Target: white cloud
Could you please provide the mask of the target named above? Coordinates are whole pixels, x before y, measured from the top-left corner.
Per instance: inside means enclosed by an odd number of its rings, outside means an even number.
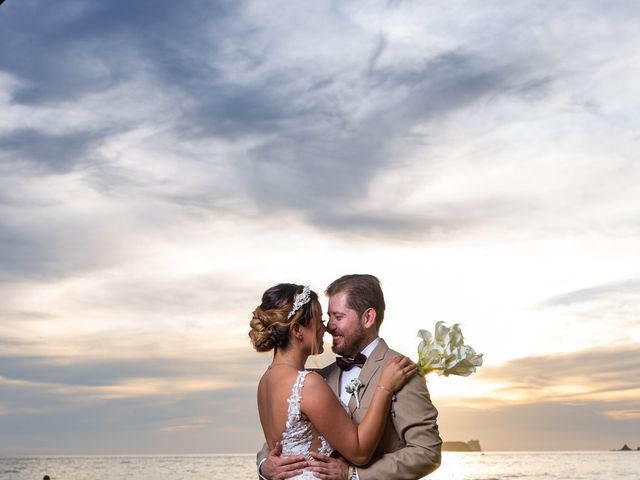
[[[250,2],[175,4],[123,11],[118,5],[73,3],[55,12],[36,0],[9,3],[0,19],[0,258],[0,340],[8,355],[67,356],[71,362],[91,364],[93,356],[127,358],[155,354],[168,363],[178,354],[205,360],[210,350],[231,347],[231,357],[250,352],[246,336],[248,316],[265,288],[283,280],[310,284],[319,291],[343,273],[371,272],[383,279],[389,311],[382,332],[390,343],[413,356],[417,328],[431,328],[436,321],[461,322],[470,343],[484,353],[489,368],[515,358],[619,344],[638,337],[636,292],[619,287],[624,279],[639,278],[638,205],[634,196],[640,173],[635,160],[638,148],[637,9],[630,4],[589,2],[550,8],[539,2],[485,2],[480,10],[470,2],[454,1],[436,10],[430,2],[310,2],[270,4]],[[225,428],[225,420],[169,413],[161,421],[145,424],[151,431],[211,433],[212,428]],[[107,382],[105,390],[121,394],[167,383],[142,374],[130,382]],[[621,406],[609,409],[610,420],[636,410]],[[483,392],[496,386],[487,382],[477,386]],[[183,370],[174,380],[193,378]]]

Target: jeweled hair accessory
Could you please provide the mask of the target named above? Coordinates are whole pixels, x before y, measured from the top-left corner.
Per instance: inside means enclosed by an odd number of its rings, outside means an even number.
[[[287,319],[290,319],[299,309],[310,301],[310,290],[309,286],[304,286],[303,291],[295,296],[293,306],[291,310],[288,315]]]

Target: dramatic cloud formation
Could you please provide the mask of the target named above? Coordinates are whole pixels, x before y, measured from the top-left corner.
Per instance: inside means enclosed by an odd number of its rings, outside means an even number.
[[[281,280],[308,283],[318,290],[343,273],[371,272],[382,278],[389,310],[381,334],[400,349],[414,356],[417,328],[431,328],[435,321],[461,322],[470,342],[485,354],[487,365],[474,379],[432,379],[434,398],[442,401],[442,432],[452,440],[479,436],[487,448],[605,448],[637,442],[637,386],[629,369],[640,337],[640,206],[635,199],[640,173],[637,163],[640,88],[637,83],[640,5],[623,2],[571,2],[550,6],[531,1],[513,3],[453,1],[443,5],[412,1],[189,1],[90,2],[71,0],[55,5],[39,0],[6,1],[0,9],[0,448],[6,453],[159,452],[252,452],[261,441],[254,401],[255,384],[269,358],[252,353],[247,340],[247,317],[265,288]],[[557,443],[547,444],[551,424]]]
[[[451,398],[442,400],[441,418],[446,425],[451,425],[450,435],[465,435],[465,431],[459,427],[467,422],[474,424],[478,436],[487,439],[487,448],[510,451],[515,443],[526,449],[536,450],[553,449],[600,449],[605,442],[615,446],[621,441],[635,441],[640,424],[640,381],[634,373],[640,358],[640,344],[634,343],[625,345],[592,349],[575,353],[522,358],[510,361],[500,366],[483,368],[475,381],[494,386],[481,397]]]

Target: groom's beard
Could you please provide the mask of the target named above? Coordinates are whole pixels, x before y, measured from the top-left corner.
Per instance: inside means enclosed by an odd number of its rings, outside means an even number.
[[[367,336],[366,331],[359,324],[358,327],[353,331],[344,335],[338,332],[333,336],[334,340],[332,346],[332,350],[335,354],[352,358],[366,346],[367,342],[366,343]],[[342,340],[339,344],[335,344],[336,336],[340,338],[337,340]]]

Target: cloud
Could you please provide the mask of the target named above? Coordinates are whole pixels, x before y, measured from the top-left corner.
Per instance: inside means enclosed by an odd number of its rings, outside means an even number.
[[[638,434],[640,423],[637,418],[630,417],[622,421],[614,419],[603,411],[603,406],[597,402],[586,402],[571,405],[567,404],[549,403],[541,401],[522,405],[505,404],[491,409],[470,409],[463,406],[450,406],[445,403],[436,404],[439,410],[439,424],[441,434],[444,440],[458,440],[479,439],[484,450],[504,451],[519,450],[523,451],[608,450],[621,447],[625,443],[632,445],[640,445],[640,438]]]
[[[437,9],[425,2],[319,2],[195,1],[187,3],[143,0],[125,8],[117,2],[66,1],[63,6],[36,0],[7,1],[0,16],[0,322],[2,414],[0,449],[16,444],[74,451],[91,430],[96,452],[112,443],[137,451],[155,431],[171,437],[178,448],[208,443],[216,431],[228,432],[230,411],[243,418],[233,442],[261,436],[248,412],[255,412],[253,380],[261,359],[241,359],[224,371],[228,358],[206,349],[235,348],[246,340],[246,314],[255,304],[255,294],[279,276],[327,280],[341,274],[334,268],[380,268],[396,280],[456,292],[441,298],[443,316],[471,301],[474,318],[492,318],[495,310],[514,335],[531,312],[531,338],[541,338],[550,350],[580,346],[635,341],[638,281],[630,258],[637,258],[637,92],[637,6],[596,2],[545,9],[536,2],[488,2],[479,10],[462,1]],[[638,359],[625,347],[514,361],[507,370],[481,371],[497,393],[478,405],[487,410],[508,400],[513,419],[535,401],[563,409],[572,402],[605,406],[603,419],[635,418],[630,363]],[[601,277],[630,280],[571,290],[582,268],[556,269],[560,255],[564,266],[584,265],[600,254],[602,263],[621,261]],[[518,344],[496,353],[506,358],[522,353]],[[535,293],[515,292],[518,277]],[[50,413],[50,431],[38,424]],[[594,369],[597,387],[582,364]],[[568,292],[538,301],[551,292]],[[600,277],[594,269],[585,278]]]
[[[133,345],[118,341],[119,336],[126,340],[128,333],[120,331],[116,333],[104,333],[94,336],[88,335],[78,336],[77,341],[88,347],[87,351],[74,355],[36,353],[39,347],[46,346],[46,341],[42,339],[37,342],[8,337],[0,337],[0,343],[13,347],[18,346],[14,354],[1,355],[0,376],[11,384],[57,389],[61,387],[103,387],[134,384],[138,380],[143,388],[148,384],[150,393],[157,394],[149,380],[175,381],[175,391],[179,390],[180,379],[184,379],[184,387],[187,391],[195,382],[202,381],[205,388],[217,389],[244,384],[255,380],[257,372],[261,372],[267,358],[251,351],[248,346],[245,352],[240,352],[235,349],[218,347],[207,350],[194,350],[191,355],[183,358],[176,344],[170,350],[171,356],[162,349],[169,343],[180,344],[181,339],[167,339],[164,344],[154,342],[157,338],[150,337],[143,353],[139,351],[140,342]],[[98,345],[101,341],[109,346],[105,349],[99,349]],[[110,348],[120,350],[117,356],[110,354]],[[32,355],[25,355],[18,352],[31,349]],[[92,344],[97,347],[91,352]]]
[[[611,282],[579,289],[553,296],[537,304],[537,310],[541,312],[549,312],[559,319],[572,319],[580,322],[583,331],[598,335],[604,343],[608,339],[616,339],[620,342],[638,339],[640,332],[638,328],[637,313],[640,308],[640,281],[634,277],[624,280]]]
[[[542,399],[562,403],[579,402],[586,399],[600,398],[604,401],[614,401],[620,398],[630,398],[640,391],[640,382],[633,373],[640,358],[640,349],[638,344],[633,343],[613,346],[589,349],[571,353],[529,357],[512,360],[500,366],[483,368],[482,375],[485,381],[505,384],[496,393],[496,398],[512,399],[516,402],[533,403]]]
[[[63,7],[51,11],[51,15],[34,15],[46,6],[36,0],[29,0],[12,6],[4,14],[1,68],[12,71],[27,82],[15,99],[21,103],[39,103],[62,100],[109,88],[135,74],[137,61],[142,63],[138,67],[150,64],[169,80],[186,79],[202,67],[183,53],[194,50],[196,45],[210,50],[215,47],[215,42],[202,42],[204,35],[210,26],[223,20],[235,2],[193,2],[188,5],[178,5],[169,1],[152,2],[144,1],[125,9],[117,3],[89,4],[79,1],[67,2]],[[147,35],[139,35],[139,31],[145,31]]]
[[[165,135],[174,148],[207,138],[242,143],[246,149],[226,157],[228,176],[236,190],[228,193],[237,200],[249,199],[260,212],[297,211],[309,222],[343,232],[428,236],[511,219],[533,208],[533,201],[516,203],[508,192],[476,195],[470,202],[464,200],[407,210],[394,207],[423,189],[409,180],[391,198],[388,191],[373,190],[379,178],[409,161],[425,170],[441,161],[435,151],[443,133],[441,126],[480,107],[498,113],[510,103],[525,111],[556,95],[564,73],[545,44],[526,57],[519,50],[495,43],[465,44],[438,43],[438,37],[416,37],[420,48],[414,50],[393,31],[371,27],[378,15],[421,16],[438,23],[413,3],[390,4],[363,14],[346,7],[335,9],[315,5],[315,15],[328,20],[306,30],[305,34],[290,32],[285,28],[301,19],[302,7],[287,10],[283,19],[250,2],[196,2],[186,6],[141,2],[125,14],[117,4],[93,5],[73,1],[44,19],[31,14],[42,5],[28,0],[11,9],[2,49],[6,59],[0,67],[19,80],[10,105],[68,108],[69,99],[82,103],[98,94],[107,110],[114,92],[119,92],[120,113],[96,131],[95,117],[92,128],[54,135],[28,128],[5,134],[5,143],[19,156],[44,158],[47,152],[55,154],[47,163],[58,170],[77,167],[88,150],[92,156],[85,180],[103,191],[125,189],[141,172],[146,193],[156,192],[173,203],[212,207],[211,192],[230,182],[215,182],[216,162],[203,158],[202,169],[188,159],[194,151],[183,152],[180,162],[200,171],[201,187],[191,191],[189,182],[157,189],[168,177],[151,175],[144,161],[113,162],[98,145],[108,145],[122,137],[121,132],[159,123],[165,124],[157,136]],[[130,136],[124,150],[129,157],[135,150],[157,156],[158,151],[140,149],[139,140]],[[379,195],[382,208],[372,210],[363,203]],[[407,160],[405,152],[411,144],[420,151],[419,158]],[[335,54],[345,43],[352,53],[335,62]],[[496,207],[507,202],[513,207],[505,215],[496,215]],[[336,32],[328,21],[342,22],[350,27]],[[492,119],[497,133],[505,129],[502,118]],[[131,118],[130,109],[147,111],[142,117]],[[505,13],[521,22],[518,8]],[[332,33],[338,37],[327,44],[320,42]],[[173,161],[165,155],[160,164],[170,166]],[[309,47],[304,54],[295,48],[298,44]],[[467,204],[477,205],[472,217]],[[48,53],[52,49],[60,53],[53,58]],[[160,116],[152,106],[162,106]],[[43,60],[25,62],[24,58]]]
[[[39,396],[42,409],[38,411],[11,411],[11,415],[0,415],[2,430],[0,437],[0,446],[6,454],[22,452],[72,452],[90,454],[183,453],[211,453],[216,452],[231,453],[257,451],[262,441],[255,406],[254,390],[238,389],[225,391],[220,393],[172,391],[168,385],[164,396],[157,397],[105,399],[99,402],[71,402],[44,395]],[[229,418],[234,418],[235,432],[228,429]],[[3,387],[3,394],[16,395]],[[176,428],[181,426],[190,426],[194,428]]]
[[[640,279],[629,279],[622,281],[609,283],[581,289],[555,296],[542,303],[541,306],[549,308],[558,307],[569,307],[590,302],[606,301],[612,298],[625,297],[631,297],[640,295]]]
[[[640,410],[612,410],[604,412],[604,415],[620,421],[636,420],[640,420]]]
[[[459,398],[434,398],[440,413],[439,425],[444,440],[466,440],[470,438],[480,438],[483,448],[490,450],[596,450],[618,448],[624,443],[640,442],[637,432],[640,425],[639,407],[640,382],[634,372],[640,358],[640,344],[628,344],[609,347],[595,348],[572,353],[527,357],[509,361],[499,366],[483,366],[472,379],[489,391],[480,396],[473,394],[474,388],[466,389],[470,396]]]
[[[86,162],[88,153],[95,146],[94,140],[99,134],[83,133],[60,135],[51,135],[31,129],[18,131],[4,136],[0,136],[0,149],[4,149],[5,155],[18,159],[22,162],[29,161],[36,163],[44,169],[59,173],[69,172],[77,167],[78,163]]]
[[[200,357],[182,355],[162,356],[148,350],[129,357],[123,354],[100,357],[57,355],[4,355],[0,360],[0,424],[1,428],[0,443],[4,452],[37,451],[57,451],[129,453],[141,452],[198,453],[251,451],[259,448],[261,442],[255,405],[255,385],[267,362],[265,357],[248,351],[244,354],[217,348]],[[234,418],[237,431],[222,435],[230,419]]]
[[[55,444],[79,452],[141,452],[143,444],[166,452],[168,447],[175,452],[255,452],[261,443],[255,408],[255,382],[265,360],[254,355],[240,356],[236,353],[225,363],[219,355],[215,361],[201,362],[176,358],[152,359],[75,361],[66,366],[47,359],[38,362],[25,357],[8,364],[3,357],[1,365],[15,377],[28,378],[21,383],[9,382],[5,376],[2,381],[3,432],[10,434],[14,444],[6,443],[7,451],[32,445],[35,450],[46,449],[47,442],[59,435],[61,443]],[[637,437],[637,396],[619,399],[577,398],[573,396],[539,396],[528,402],[509,401],[510,391],[507,387],[492,397],[468,398],[464,400],[434,399],[440,411],[441,432],[445,440],[479,438],[486,450],[535,449],[605,449],[619,447],[622,442],[634,442]],[[625,348],[582,352],[578,355],[538,357],[512,361],[499,368],[485,367],[478,373],[487,382],[508,382],[518,390],[523,383],[533,390],[540,391],[581,378],[596,390],[610,388],[615,393],[634,386],[633,365],[637,364],[637,344]],[[168,379],[165,389],[147,395],[103,396],[97,383],[121,384],[128,379],[134,381],[140,376]],[[216,378],[226,377],[253,384],[219,389],[192,390],[184,387],[193,373]],[[53,389],[50,384],[37,381],[60,378],[71,389]],[[236,418],[233,431],[227,430],[228,418]],[[90,438],[89,444],[81,445],[78,438]]]
[[[392,150],[396,143],[419,125],[440,120],[450,113],[502,91],[515,80],[516,73],[509,67],[487,64],[476,58],[460,52],[445,54],[425,61],[423,66],[406,71],[388,68],[350,81],[349,89],[361,89],[361,94],[380,100],[377,105],[360,118],[352,118],[346,127],[341,120],[331,123],[320,121],[326,115],[321,109],[316,111],[319,120],[303,121],[298,131],[289,129],[288,134],[266,142],[251,152],[250,157],[254,167],[250,190],[260,203],[269,206],[304,208],[313,222],[336,227],[371,225],[379,224],[397,230],[405,222],[385,222],[385,213],[358,211],[359,199],[368,195],[371,182],[386,167],[393,163]],[[344,211],[356,212],[344,219]],[[420,225],[420,218],[411,217],[415,224]]]
[[[0,206],[3,215],[0,221],[0,242],[2,246],[0,256],[3,266],[0,276],[2,282],[15,282],[26,279],[39,279],[65,276],[72,272],[81,272],[100,268],[122,252],[120,242],[107,232],[111,227],[105,222],[110,215],[106,211],[101,218],[88,218],[82,213],[77,213],[66,209],[64,205],[46,204],[16,209],[9,205]],[[64,181],[59,182],[53,180],[50,185],[68,183]]]
[[[64,277],[130,261],[136,236],[147,236],[162,223],[180,223],[192,215],[230,215],[245,223],[258,217],[289,216],[340,237],[412,241],[451,239],[496,228],[495,236],[544,227],[545,222],[573,225],[591,221],[592,212],[584,218],[584,194],[569,189],[555,159],[540,161],[548,152],[543,145],[557,146],[549,119],[563,108],[573,80],[583,74],[581,63],[566,68],[564,55],[556,54],[552,41],[536,43],[519,29],[512,43],[500,42],[501,35],[474,37],[476,29],[486,29],[485,19],[468,16],[469,28],[454,39],[439,27],[430,35],[407,19],[423,18],[431,27],[451,22],[452,11],[437,15],[413,2],[392,3],[363,11],[346,6],[289,6],[279,16],[253,2],[195,2],[183,7],[171,2],[141,2],[125,13],[118,4],[92,5],[74,1],[46,15],[33,15],[49,7],[33,0],[13,4],[4,12],[0,67],[7,90],[3,105],[11,119],[0,127],[0,147],[7,177],[0,181],[0,203],[12,211],[0,224],[5,279]],[[552,195],[527,180],[541,174],[559,183]],[[520,7],[500,12],[524,28]],[[595,213],[611,190],[605,187],[592,200]],[[76,198],[59,198],[63,188],[72,188]],[[400,18],[412,39],[394,29]],[[620,174],[612,175],[610,181],[620,193]],[[550,12],[541,12],[529,22],[543,22]],[[587,165],[580,177],[580,190],[591,168]],[[607,122],[606,104],[601,104],[599,115]],[[290,24],[305,25],[305,29],[291,31]],[[591,14],[598,10],[597,4],[584,7]],[[563,15],[556,20],[562,24],[573,21]],[[564,196],[565,207],[558,207],[557,196]],[[317,22],[307,22],[310,7]]]

